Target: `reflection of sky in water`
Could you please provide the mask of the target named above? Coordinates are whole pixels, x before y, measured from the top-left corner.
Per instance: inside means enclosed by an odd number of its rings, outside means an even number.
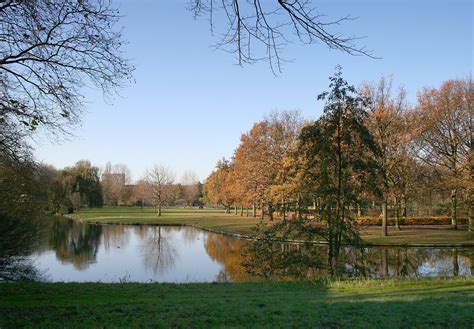
[[[464,276],[472,274],[470,268],[471,264],[468,258],[455,254],[454,252],[450,255],[442,255],[441,250],[436,249],[432,254],[437,254],[435,259],[433,256],[423,262],[418,268],[418,275],[425,277],[448,276],[454,275],[453,274],[457,265],[458,276]]]
[[[172,253],[172,261],[162,264],[160,269],[149,265],[159,257],[168,257],[157,252],[144,252],[144,243],[148,243],[147,239],[157,227],[144,227],[140,228],[145,233],[140,235],[137,227],[126,227],[125,231],[130,235],[125,244],[113,244],[105,248],[102,238],[95,261],[82,269],[77,269],[73,264],[56,259],[55,251],[49,251],[33,255],[37,268],[41,271],[46,271],[46,277],[51,281],[86,281],[119,282],[122,278],[129,281],[146,282],[154,281],[163,282],[209,282],[214,280],[223,267],[214,261],[207,255],[204,245],[206,232],[196,232],[195,238],[191,240],[186,235],[186,230],[196,230],[192,228],[168,228],[162,229],[162,238],[170,247],[161,250],[162,253]]]
[[[218,280],[244,280],[249,278],[241,265],[242,247],[248,242],[204,231],[190,227],[108,225],[101,226],[90,225],[64,220],[57,220],[50,225],[51,229],[40,238],[38,245],[32,245],[30,250],[37,250],[29,256],[38,271],[51,281],[85,281],[118,282],[122,280],[137,282],[210,282]],[[342,250],[341,260],[342,265],[350,276],[366,275],[372,277],[398,276],[407,277],[431,277],[436,276],[471,275],[474,249],[398,248],[366,248],[364,256],[347,247]],[[327,253],[326,247],[314,246],[308,251],[313,255]]]

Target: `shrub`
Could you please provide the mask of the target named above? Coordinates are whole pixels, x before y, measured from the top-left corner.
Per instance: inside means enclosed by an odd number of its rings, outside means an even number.
[[[404,217],[400,218],[400,225],[450,225],[451,221],[450,217],[445,216],[439,217]],[[359,225],[368,226],[382,226],[382,217],[360,217],[355,219]],[[457,220],[459,224],[463,225],[468,223],[468,217],[459,217]],[[388,225],[395,225],[396,217],[388,217]]]

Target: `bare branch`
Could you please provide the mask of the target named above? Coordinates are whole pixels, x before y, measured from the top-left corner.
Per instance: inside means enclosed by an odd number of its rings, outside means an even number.
[[[212,34],[215,30],[216,19],[219,12],[223,12],[224,25],[220,40],[215,44],[216,48],[222,49],[236,56],[237,65],[252,64],[266,59],[274,75],[281,73],[283,63],[287,62],[282,55],[285,46],[292,41],[289,35],[294,34],[299,41],[305,44],[313,44],[322,43],[331,49],[335,49],[356,56],[362,55],[375,58],[372,52],[363,47],[358,46],[356,42],[362,37],[346,36],[331,31],[331,28],[347,21],[356,19],[348,15],[332,21],[323,21],[323,15],[317,12],[309,0],[276,0],[272,1],[250,0],[220,0],[220,8],[214,5],[215,0],[190,0],[188,8],[196,19],[203,14],[208,14]],[[266,55],[254,55],[262,52]]]

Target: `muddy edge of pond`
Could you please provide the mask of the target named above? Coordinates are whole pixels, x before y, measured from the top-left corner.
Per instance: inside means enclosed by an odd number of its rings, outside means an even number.
[[[139,226],[143,225],[152,226],[164,226],[187,227],[191,227],[203,230],[208,232],[215,233],[246,240],[257,240],[258,238],[254,236],[217,230],[203,227],[193,224],[188,224],[176,223],[172,224],[166,223],[161,224],[151,223],[128,223],[114,222],[86,220],[76,215],[62,215],[63,218],[70,219],[82,223],[100,225],[118,225]],[[425,243],[427,244],[419,243],[406,243],[402,244],[390,243],[365,243],[365,247],[407,247],[430,248],[469,248],[474,247],[474,242],[472,243]],[[296,240],[275,240],[275,242],[279,242],[297,244],[309,244],[328,245],[327,241]]]

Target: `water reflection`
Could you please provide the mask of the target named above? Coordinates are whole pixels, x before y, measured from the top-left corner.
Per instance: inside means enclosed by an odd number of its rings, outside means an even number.
[[[41,218],[33,218],[30,220],[19,220],[8,218],[0,217],[0,281],[5,280],[32,280],[37,281],[43,279],[42,273],[34,265],[34,263],[30,256],[34,251],[41,249],[42,245],[42,239],[47,231],[47,226],[43,225],[44,223]]]
[[[205,244],[205,248],[208,255],[215,261],[223,265],[222,270],[217,275],[215,281],[219,282],[236,281],[242,281],[251,278],[242,265],[247,258],[243,255],[244,246],[249,242],[243,240],[230,238],[226,236],[215,234],[208,234]]]
[[[55,250],[57,258],[63,262],[73,264],[76,269],[81,270],[88,268],[90,264],[96,262],[96,258],[101,240],[102,232],[102,225],[85,225],[79,222],[55,218],[49,236],[49,246]]]
[[[156,274],[164,273],[174,268],[175,261],[179,261],[179,255],[173,246],[172,239],[173,228],[169,227],[155,226],[153,227],[139,227],[139,232],[142,239],[141,247],[144,264],[146,269],[151,269]]]
[[[131,281],[147,282],[152,281],[169,282],[242,281],[258,277],[266,279],[303,279],[327,276],[326,261],[327,249],[323,246],[298,244],[270,243],[263,241],[252,242],[210,233],[189,227],[102,225],[90,225],[59,218],[44,220],[16,221],[2,220],[0,227],[0,280],[45,280],[45,275],[52,281],[92,281],[115,282],[125,278]],[[473,274],[474,248],[391,248],[383,247],[358,250],[346,247],[342,251],[339,267],[343,276],[350,277],[401,277],[464,276]]]
[[[107,250],[110,250],[115,248],[119,248],[126,245],[130,243],[130,230],[126,226],[120,225],[103,225],[102,228],[103,235],[102,236],[104,248]]]

